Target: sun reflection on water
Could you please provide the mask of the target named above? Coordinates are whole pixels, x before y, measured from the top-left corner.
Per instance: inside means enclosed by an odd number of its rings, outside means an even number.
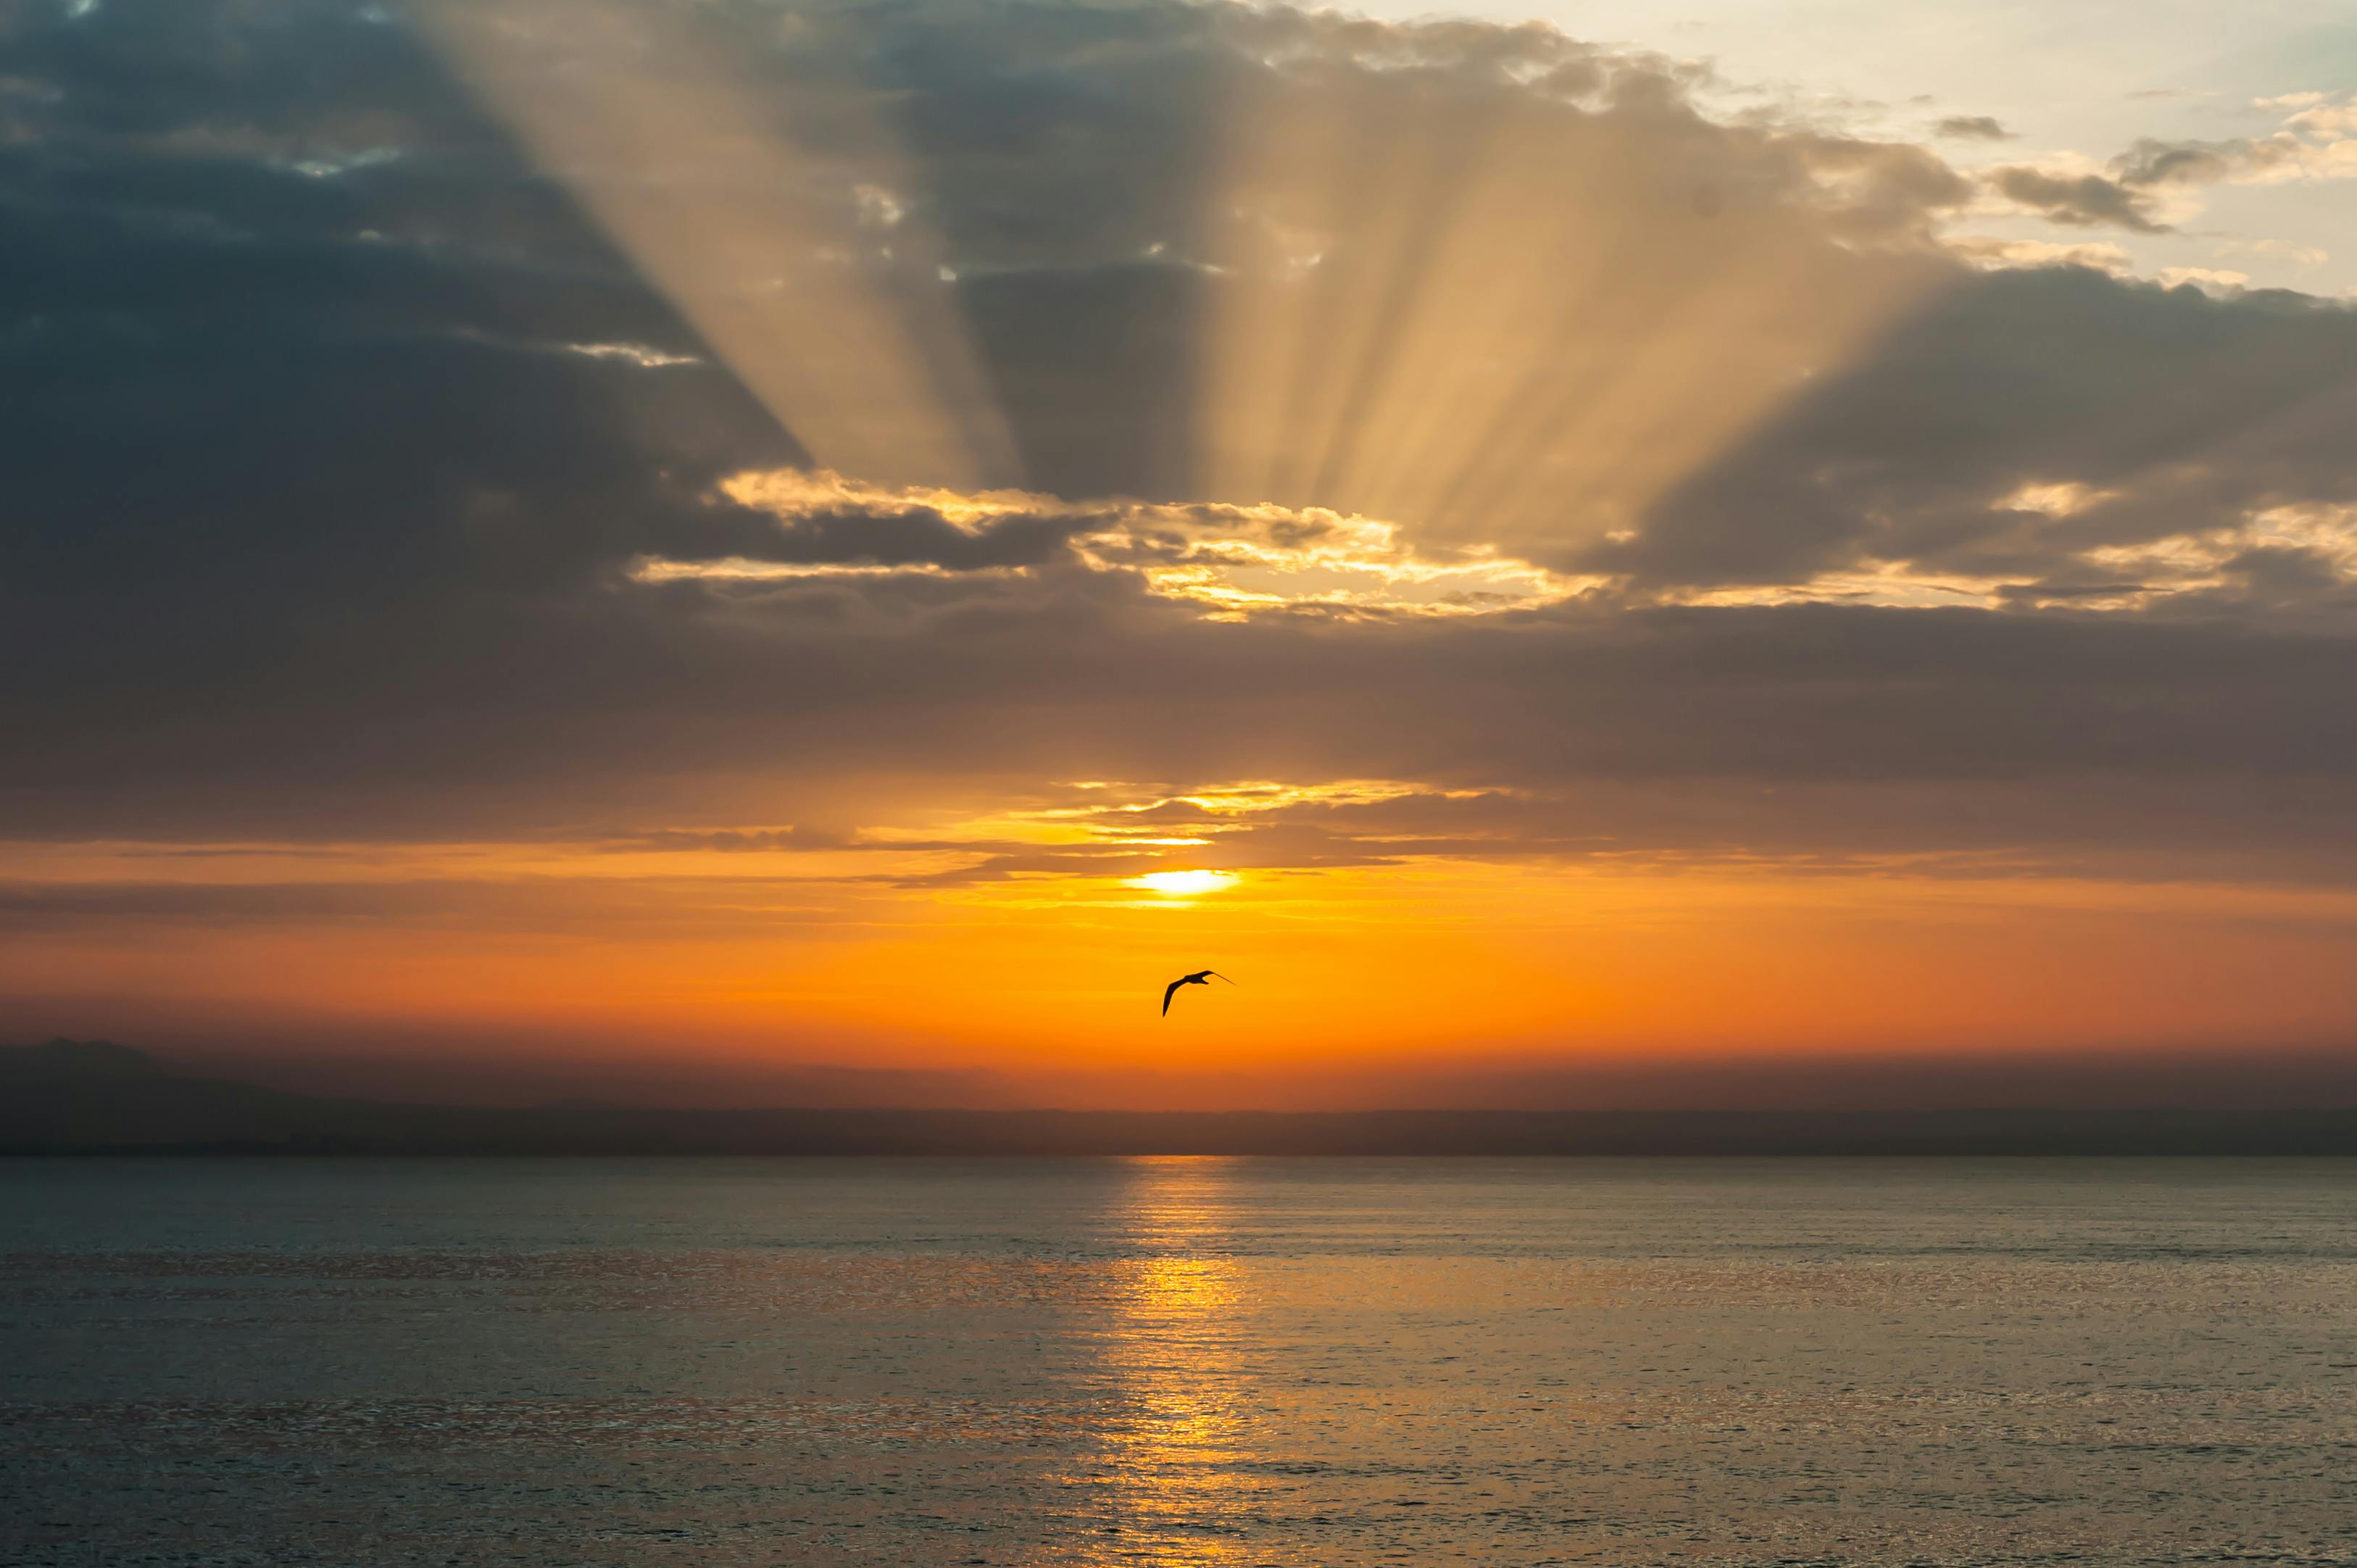
[[[1101,1366],[1114,1412],[1085,1484],[1094,1494],[1106,1530],[1092,1561],[1153,1563],[1213,1563],[1244,1561],[1256,1498],[1248,1474],[1256,1457],[1247,1344],[1250,1294],[1236,1259],[1230,1254],[1232,1160],[1170,1157],[1137,1160],[1113,1221],[1132,1256],[1114,1272],[1115,1286],[1101,1343]],[[1251,1562],[1273,1562],[1265,1539],[1249,1545]]]

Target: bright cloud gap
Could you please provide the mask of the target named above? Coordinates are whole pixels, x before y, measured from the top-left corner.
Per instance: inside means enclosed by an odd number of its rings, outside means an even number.
[[[964,492],[931,487],[890,487],[866,483],[833,472],[787,469],[741,473],[723,482],[715,501],[770,513],[785,530],[785,542],[828,548],[836,559],[759,559],[739,554],[704,562],[645,556],[630,568],[637,581],[785,582],[823,578],[1001,574],[1055,564],[1102,574],[1135,573],[1154,595],[1198,607],[1211,619],[1238,619],[1258,611],[1304,608],[1453,616],[1548,605],[1595,589],[1602,579],[1563,575],[1483,545],[1420,549],[1405,541],[1401,525],[1316,508],[1210,503],[1157,503],[1125,498],[1075,499],[1019,490]],[[860,524],[937,524],[944,543],[1010,542],[1017,530],[1053,540],[1055,548],[1021,561],[982,558],[961,550],[959,563],[920,558],[876,559],[855,528]]]
[[[1458,618],[1536,609],[1581,598],[1699,607],[1821,603],[1878,607],[2154,610],[2179,599],[2191,606],[2236,586],[2256,551],[2291,551],[2329,578],[2357,585],[2357,507],[2263,505],[2197,531],[2124,545],[2103,530],[2106,509],[2131,510],[2135,499],[2074,479],[2037,480],[1986,498],[1985,516],[2025,542],[2035,539],[2050,569],[2039,576],[1883,557],[1779,584],[1635,591],[1623,577],[1557,572],[1486,545],[1419,547],[1409,526],[1315,508],[1065,498],[1021,490],[976,491],[872,485],[831,472],[782,469],[742,472],[724,481],[711,504],[749,508],[777,519],[782,554],[799,552],[813,558],[768,559],[739,553],[702,560],[642,555],[628,574],[640,584],[699,582],[719,586],[899,578],[979,581],[1060,569],[1135,576],[1151,595],[1195,608],[1205,619],[1234,621],[1274,611]],[[914,521],[935,528],[940,560],[903,544],[892,557],[861,531],[893,532]]]

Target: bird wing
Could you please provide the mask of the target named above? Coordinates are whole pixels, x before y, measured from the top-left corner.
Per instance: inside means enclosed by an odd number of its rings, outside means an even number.
[[[1224,975],[1211,971],[1206,970],[1203,974],[1216,977],[1230,984],[1233,985],[1237,983]]]
[[[1172,981],[1166,988],[1161,1009],[1163,1015],[1167,1015],[1172,996],[1181,984],[1186,983],[1185,979]]]

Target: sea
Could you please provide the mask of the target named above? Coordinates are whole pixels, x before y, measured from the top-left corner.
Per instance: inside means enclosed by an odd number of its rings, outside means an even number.
[[[2357,1162],[2061,1159],[189,1160],[0,1161],[0,1563],[16,1565],[781,1564],[2357,1564]]]

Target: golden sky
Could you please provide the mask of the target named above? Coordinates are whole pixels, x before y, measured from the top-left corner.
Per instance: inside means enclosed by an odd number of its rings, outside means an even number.
[[[9,121],[23,306],[0,360],[13,487],[0,564],[0,1030],[113,1037],[279,1080],[415,1094],[1297,1105],[1613,1098],[1740,1104],[1783,1062],[1817,1091],[1854,1071],[1904,1101],[1910,1064],[1946,1064],[1940,1096],[2024,1093],[2043,1062],[2137,1093],[2155,1066],[2330,1051],[2357,1031],[2357,306],[2326,288],[2256,287],[2249,269],[2165,265],[2214,200],[2253,257],[2317,248],[2235,194],[2290,188],[2344,209],[2357,167],[2347,94],[2258,81],[2212,136],[2174,117],[2117,148],[2033,153],[1974,102],[1737,93],[1709,61],[1504,19],[1400,23],[1242,5],[689,7],[637,0],[501,0],[344,16],[198,5],[171,49],[98,8],[23,24]],[[1209,965],[1237,981],[1156,1009],[1168,979]]]

